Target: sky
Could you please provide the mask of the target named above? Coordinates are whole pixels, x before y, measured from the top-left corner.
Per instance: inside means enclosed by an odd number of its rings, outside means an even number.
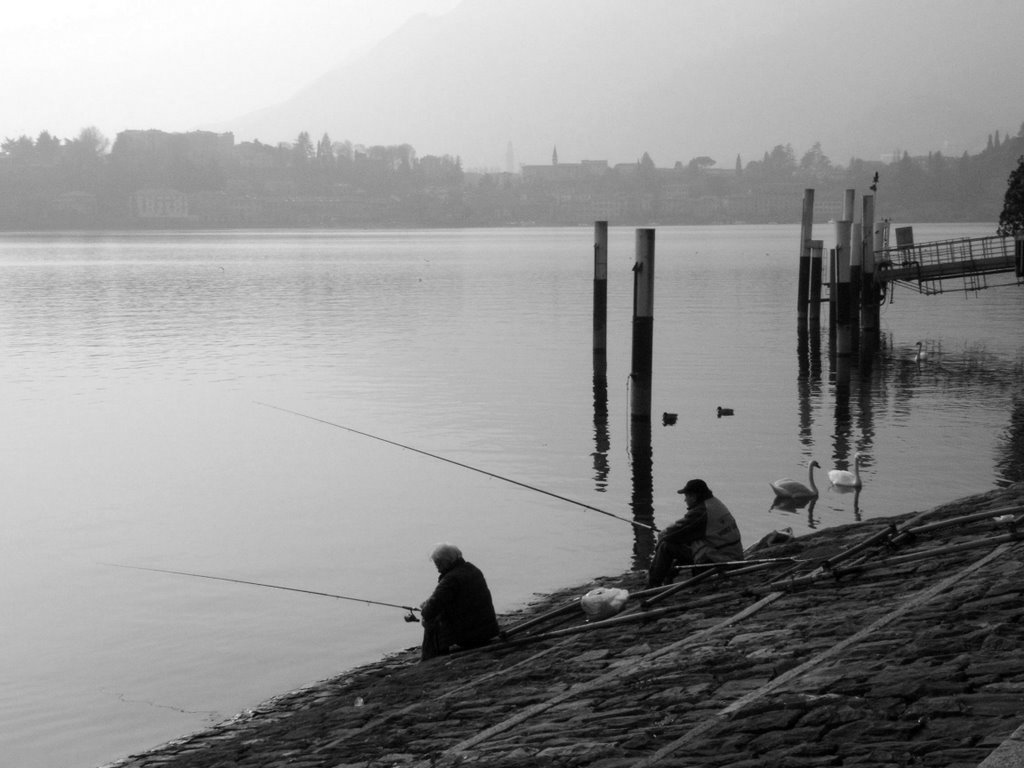
[[[45,0],[7,4],[0,20],[0,138],[35,137],[45,130],[60,138],[74,138],[83,127],[94,126],[112,142],[121,130],[157,128],[167,131],[186,131],[281,102],[324,72],[367,50],[417,14],[439,15],[453,9],[461,0],[152,0]]]

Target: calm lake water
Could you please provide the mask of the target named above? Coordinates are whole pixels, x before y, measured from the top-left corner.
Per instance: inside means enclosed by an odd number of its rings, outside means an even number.
[[[629,519],[643,504],[662,528],[683,513],[677,490],[688,478],[702,476],[738,516],[747,544],[783,526],[798,533],[875,516],[907,513],[1020,479],[1024,445],[1024,290],[1014,286],[925,297],[902,288],[882,310],[882,353],[872,366],[836,376],[825,327],[811,360],[799,350],[794,305],[799,226],[670,227],[657,229],[651,460],[634,464],[628,409],[635,229],[610,228],[607,387],[595,387],[591,342],[593,235],[591,228],[422,231],[12,235],[0,237],[0,439],[2,520],[0,755],[21,768],[89,768],[218,722],[271,697],[419,643],[419,625],[404,623],[402,609],[118,567],[112,563],[210,574],[413,606],[428,596],[436,576],[427,555],[435,541],[453,540],[486,572],[500,612],[522,606],[539,593],[642,566],[650,534],[583,504]],[[821,495],[813,509],[773,510],[769,481],[787,475],[805,479],[808,460],[819,460]],[[857,496],[830,490],[823,471],[848,464],[855,449],[863,452],[864,489]],[[264,404],[287,408],[565,496],[576,504]],[[995,224],[915,226],[915,241],[989,235]],[[814,236],[834,245],[833,227],[818,223]],[[919,340],[930,355],[920,364],[912,360]],[[678,413],[676,425],[662,426],[661,412]]]

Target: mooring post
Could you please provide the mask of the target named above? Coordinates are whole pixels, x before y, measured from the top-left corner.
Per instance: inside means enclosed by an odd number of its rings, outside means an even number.
[[[594,272],[593,295],[593,348],[596,363],[598,355],[605,356],[607,348],[607,288],[608,266],[608,221],[596,221],[594,225]]]
[[[607,347],[607,284],[608,262],[608,221],[596,221],[594,227],[593,351],[593,390],[595,450],[593,454],[596,488],[600,492],[604,490],[609,472],[608,456],[610,444],[608,424]]]
[[[883,254],[885,247],[889,224],[886,219],[875,224],[873,236],[873,254]],[[884,292],[880,290],[879,285],[874,285],[874,324],[876,329],[880,327],[880,305],[884,297]],[[880,264],[875,261],[876,277],[880,271]]]
[[[819,332],[820,326],[820,311],[822,280],[822,264],[823,240],[811,240],[810,245],[810,272],[808,325],[812,331]]]
[[[852,222],[847,220],[835,222],[836,236],[836,343],[835,347],[837,356],[842,357],[852,354],[851,318],[852,310],[852,302],[850,278]]]
[[[854,212],[856,189],[845,189],[842,221],[852,222],[855,217],[855,210]]]
[[[808,188],[804,192],[802,212],[800,242],[798,282],[797,314],[800,327],[806,327],[808,320],[809,287],[810,271],[810,246],[813,221],[814,195],[814,189]]]
[[[633,342],[632,353],[630,403],[631,420],[650,422],[652,393],[653,321],[654,278],[655,258],[655,229],[636,229],[636,261],[633,268],[634,278]]]
[[[859,352],[860,320],[862,289],[863,230],[861,222],[853,222],[851,226],[850,243],[850,316],[849,320],[851,329],[851,351]]]
[[[861,327],[866,337],[873,337],[878,332],[878,310],[877,291],[874,283],[875,269],[874,244],[876,240],[874,217],[874,195],[864,195],[863,200],[863,242],[861,301]]]
[[[837,269],[837,250],[834,248],[829,250],[829,274],[828,278],[829,290],[829,335],[830,341],[834,342],[835,339],[837,315],[837,281],[836,277]]]

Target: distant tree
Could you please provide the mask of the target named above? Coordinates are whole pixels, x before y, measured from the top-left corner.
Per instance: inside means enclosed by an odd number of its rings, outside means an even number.
[[[10,157],[13,163],[30,163],[34,153],[35,146],[33,140],[28,135],[22,135],[16,139],[6,138],[0,145],[0,153]]]
[[[66,147],[67,151],[66,155],[71,165],[80,168],[94,165],[106,152],[110,145],[109,140],[94,126],[82,128],[76,138],[67,142]]]
[[[1004,199],[1003,209],[1000,215],[997,235],[1008,236],[1020,232],[1024,232],[1024,155],[1018,159],[1018,166],[1009,174],[1008,186]]]
[[[800,170],[808,174],[816,176],[822,176],[828,173],[832,168],[832,164],[830,160],[823,152],[820,142],[815,142],[811,149],[806,152],[801,159],[799,164]]]
[[[741,156],[737,153],[735,164],[735,171],[737,176],[742,175],[742,165]]]
[[[340,160],[349,161],[353,160],[353,146],[351,141],[346,140],[339,142],[333,142],[332,149],[335,157]]]
[[[317,144],[315,155],[318,164],[325,165],[331,165],[335,159],[334,149],[328,134],[325,133]]]
[[[716,161],[708,156],[699,156],[690,160],[688,166],[688,170],[696,172],[702,171],[715,165]]]
[[[784,145],[776,145],[770,153],[766,155],[765,166],[765,171],[771,176],[778,179],[791,177],[797,167],[794,150],[790,144]]]
[[[301,131],[292,147],[292,156],[294,164],[298,166],[306,165],[315,155],[314,147],[307,131]]]
[[[36,154],[42,164],[49,165],[55,165],[59,160],[61,149],[61,141],[44,130],[39,135],[36,140],[35,147]]]
[[[645,151],[638,163],[640,169],[644,171],[654,171],[655,167],[654,161],[650,156],[648,152]]]

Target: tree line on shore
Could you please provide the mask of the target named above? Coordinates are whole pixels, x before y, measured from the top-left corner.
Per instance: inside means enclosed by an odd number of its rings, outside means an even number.
[[[1016,176],[1024,177],[1024,123],[1015,137],[990,134],[985,150],[953,158],[934,150],[920,157],[901,152],[884,162],[852,158],[846,167],[834,164],[817,143],[798,158],[791,145],[777,145],[757,160],[744,163],[739,156],[725,168],[706,155],[660,168],[646,152],[634,163],[558,164],[556,149],[550,166],[525,166],[518,172],[466,172],[458,156],[418,156],[412,145],[365,146],[333,141],[325,134],[316,142],[304,131],[295,141],[271,145],[257,141],[235,143],[233,135],[204,132],[123,131],[112,144],[95,128],[85,128],[73,139],[59,139],[44,131],[35,138],[25,136],[0,142],[0,229],[187,227],[477,226],[586,224],[601,218],[624,225],[799,222],[803,190],[815,188],[820,218],[837,218],[846,188],[875,193],[878,212],[896,221],[1000,221]]]

